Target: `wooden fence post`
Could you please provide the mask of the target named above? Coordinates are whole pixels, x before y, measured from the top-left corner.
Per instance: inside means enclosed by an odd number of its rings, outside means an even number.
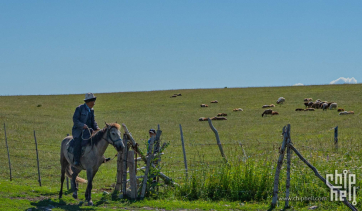
[[[338,127],[337,125],[334,129],[334,137],[335,149],[338,150]]]
[[[115,189],[115,193],[118,193],[120,191],[122,183],[122,174],[123,176],[122,172],[123,168],[122,167],[122,153],[120,152],[118,152],[117,157],[117,176]]]
[[[276,205],[278,198],[278,194],[279,176],[280,172],[283,162],[284,157],[284,153],[287,141],[288,131],[290,131],[290,124],[288,124],[286,128],[284,125],[283,132],[283,136],[284,136],[283,140],[282,145],[279,152],[280,153],[277,165],[274,182],[274,187],[272,201],[271,207],[272,205],[273,209]]]
[[[4,122],[4,125],[5,139],[7,151],[8,157],[9,166],[10,176],[10,181],[12,181],[12,175],[11,162],[10,158],[9,149],[7,141],[6,126]]]
[[[185,167],[186,181],[188,178],[188,171],[187,162],[185,149],[183,137],[183,133],[181,124],[179,124],[181,137],[182,147],[183,148],[184,162]]]
[[[153,146],[155,139],[155,137],[152,137],[150,141],[150,147],[151,145],[150,150],[151,148],[150,153],[149,155],[148,155],[146,167],[145,172],[144,178],[142,183],[142,187],[141,194],[140,198],[143,199],[145,195],[147,183],[149,170],[150,170],[151,163],[154,156],[153,155]]]
[[[128,142],[127,138],[125,138],[123,139],[124,143],[124,147],[125,146],[123,150],[122,169],[122,190],[123,196],[126,196],[126,192],[127,176],[127,163],[128,151],[129,149],[127,143]],[[125,137],[127,137],[126,135]]]
[[[130,184],[131,192],[129,196],[129,198],[133,200],[137,198],[137,184],[136,171],[134,155],[135,154],[134,151],[129,151],[128,153],[128,157],[127,159],[129,170]]]
[[[287,208],[289,207],[289,203],[290,185],[290,180],[291,158],[291,154],[292,152],[289,145],[291,144],[290,128],[288,132],[287,147],[287,167],[286,184],[286,193],[285,208]]]
[[[208,122],[210,127],[215,134],[217,142],[220,152],[226,163],[228,163],[227,159],[223,151],[223,149],[220,141],[218,132],[212,124],[211,120],[212,119],[208,118]]]
[[[36,149],[37,161],[38,175],[38,180],[40,187],[41,185],[41,178],[40,173],[39,162],[38,151],[37,142],[35,130],[34,131],[34,136]]]

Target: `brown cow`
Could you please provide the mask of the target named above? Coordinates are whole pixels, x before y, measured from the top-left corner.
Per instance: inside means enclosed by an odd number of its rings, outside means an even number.
[[[209,103],[218,103],[218,101],[216,100],[212,101]]]
[[[297,109],[294,110],[296,111],[303,111],[305,110],[301,108],[297,108]]]
[[[227,116],[227,114],[225,113],[218,113],[217,116]]]
[[[265,110],[262,114],[262,118],[264,115],[270,114],[271,116],[273,111],[270,109]]]
[[[227,120],[227,118],[225,117],[212,117],[211,120]]]
[[[272,115],[279,115],[279,113],[275,111],[272,111]]]
[[[341,112],[346,110],[344,108],[340,108],[336,111]]]
[[[202,104],[199,106],[204,107],[210,107],[206,104]]]
[[[311,98],[305,98],[304,101],[306,102],[313,101],[313,99]]]
[[[200,116],[199,121],[208,121],[208,118],[202,117],[201,118]]]

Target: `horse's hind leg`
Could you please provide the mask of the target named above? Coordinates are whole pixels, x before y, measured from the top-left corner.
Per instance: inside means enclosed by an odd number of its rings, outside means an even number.
[[[61,167],[61,186],[59,194],[59,199],[62,198],[63,189],[63,185],[65,177],[65,169],[63,165]]]
[[[78,175],[81,170],[78,169],[73,167],[72,165],[72,172],[73,170],[72,179],[71,185],[73,190],[73,198],[76,199],[77,199],[77,194],[78,188],[76,183],[76,179]]]

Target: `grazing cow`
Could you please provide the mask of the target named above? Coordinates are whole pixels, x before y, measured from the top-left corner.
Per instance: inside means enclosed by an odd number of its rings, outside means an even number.
[[[227,116],[227,114],[225,113],[218,113],[217,116]]]
[[[285,102],[285,98],[284,97],[280,97],[277,101],[276,103],[279,104],[283,104]]]
[[[211,120],[227,120],[227,118],[225,117],[212,117]]]
[[[301,108],[297,108],[297,109],[294,110],[296,111],[303,111],[305,110]]]
[[[210,107],[206,104],[202,104],[199,106],[204,107]]]
[[[279,113],[275,111],[272,111],[272,115],[279,115]]]
[[[307,102],[314,100],[311,98],[305,98],[304,101]]]
[[[273,111],[270,109],[265,110],[262,114],[262,118],[264,115],[270,114],[271,116]]]
[[[263,105],[262,108],[264,108],[275,107],[275,105],[273,104],[269,104],[271,105]]]
[[[322,105],[321,103],[321,108],[323,108],[323,112],[324,111],[328,109],[328,103],[323,103]]]
[[[340,108],[339,107],[338,112],[345,111],[345,109],[344,108]]]
[[[218,101],[216,100],[212,101],[209,103],[218,103]]]
[[[331,103],[329,108],[330,110],[335,109],[337,109],[338,106],[337,103]]]
[[[315,111],[315,109],[313,108],[306,108],[308,109],[304,109],[304,111]]]
[[[339,115],[345,115],[350,114],[354,114],[354,111],[342,111],[344,112],[340,112]]]
[[[177,95],[173,95],[169,98],[173,98],[177,97]]]
[[[199,121],[208,121],[208,118],[202,117],[201,118],[200,116]]]
[[[233,111],[242,111],[244,110],[240,108],[237,108],[233,109]]]
[[[178,93],[177,96],[182,96],[182,94],[180,93]]]

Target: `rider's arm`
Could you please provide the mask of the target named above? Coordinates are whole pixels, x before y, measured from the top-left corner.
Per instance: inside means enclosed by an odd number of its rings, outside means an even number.
[[[80,107],[77,107],[73,116],[73,119],[74,125],[76,128],[83,129],[85,124],[81,122],[80,122],[79,118],[80,120],[81,110],[80,112]]]

